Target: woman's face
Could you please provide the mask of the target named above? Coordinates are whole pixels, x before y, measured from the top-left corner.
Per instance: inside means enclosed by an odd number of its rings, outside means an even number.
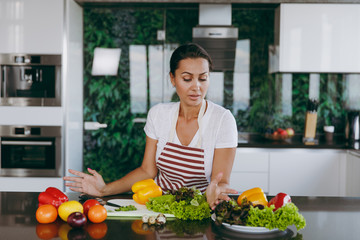
[[[171,72],[170,74],[171,82],[176,89],[176,91],[182,103],[189,106],[196,106],[202,103],[202,101],[205,97],[209,86],[209,64],[207,60],[203,58],[187,58],[180,61],[177,68],[175,72],[175,77]]]

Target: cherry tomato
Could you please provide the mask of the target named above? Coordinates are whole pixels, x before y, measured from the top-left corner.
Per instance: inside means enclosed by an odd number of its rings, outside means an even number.
[[[38,224],[37,223],[36,229],[36,233],[39,238],[45,240],[52,239],[58,237],[58,226],[56,223],[44,224],[40,224],[42,223]]]
[[[91,222],[95,223],[99,223],[104,221],[107,217],[107,210],[101,205],[95,205],[90,208],[88,212],[88,217]]]
[[[96,239],[100,239],[104,238],[107,232],[108,228],[106,223],[104,222],[100,223],[92,223],[88,224],[87,228],[86,229],[91,238]]]
[[[100,204],[97,200],[93,199],[89,199],[85,201],[83,205],[83,212],[85,215],[86,217],[88,214],[88,212],[91,207],[96,205],[100,205]]]
[[[36,218],[39,223],[50,223],[54,222],[57,218],[57,210],[53,205],[49,204],[47,204],[39,206],[36,212]]]

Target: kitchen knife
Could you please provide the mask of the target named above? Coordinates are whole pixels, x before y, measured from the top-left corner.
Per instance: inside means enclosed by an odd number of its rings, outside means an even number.
[[[120,206],[120,205],[109,202],[105,202],[104,206],[105,205],[106,205],[114,207],[118,207],[118,208],[123,206]]]

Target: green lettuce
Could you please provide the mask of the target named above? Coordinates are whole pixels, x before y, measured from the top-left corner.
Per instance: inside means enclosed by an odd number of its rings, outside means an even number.
[[[247,220],[246,225],[248,226],[261,227],[265,227],[271,229],[277,228],[283,232],[288,226],[293,225],[299,230],[305,227],[306,223],[305,219],[298,211],[298,209],[294,203],[287,203],[286,205],[280,208],[273,212],[274,206],[272,205],[269,207],[265,206],[265,208],[261,210],[261,209],[251,206]]]
[[[171,214],[172,213],[170,208],[171,208],[172,203],[176,202],[175,201],[175,196],[170,194],[171,195],[164,195],[152,198],[150,198],[148,202],[146,202],[146,208],[156,212],[167,213]]]
[[[209,205],[206,200],[206,197],[200,191],[196,190],[191,198],[187,196],[184,198],[180,198],[176,195],[171,194],[163,195],[158,197],[150,198],[146,205],[147,209],[157,212],[173,214],[176,218],[184,220],[200,220],[211,217],[210,210],[211,212]],[[180,189],[181,192],[185,189]]]

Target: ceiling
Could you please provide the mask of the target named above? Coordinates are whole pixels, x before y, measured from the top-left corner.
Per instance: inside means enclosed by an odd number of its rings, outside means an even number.
[[[360,3],[360,0],[74,0],[79,4],[86,7],[89,6],[120,6],[136,4],[153,4],[153,3],[165,5],[180,4],[185,4],[183,5],[192,4],[190,5],[201,3],[209,3],[214,4],[218,3],[225,4],[229,3],[240,4],[262,4],[260,5],[269,4],[292,3],[341,3],[343,4]]]

